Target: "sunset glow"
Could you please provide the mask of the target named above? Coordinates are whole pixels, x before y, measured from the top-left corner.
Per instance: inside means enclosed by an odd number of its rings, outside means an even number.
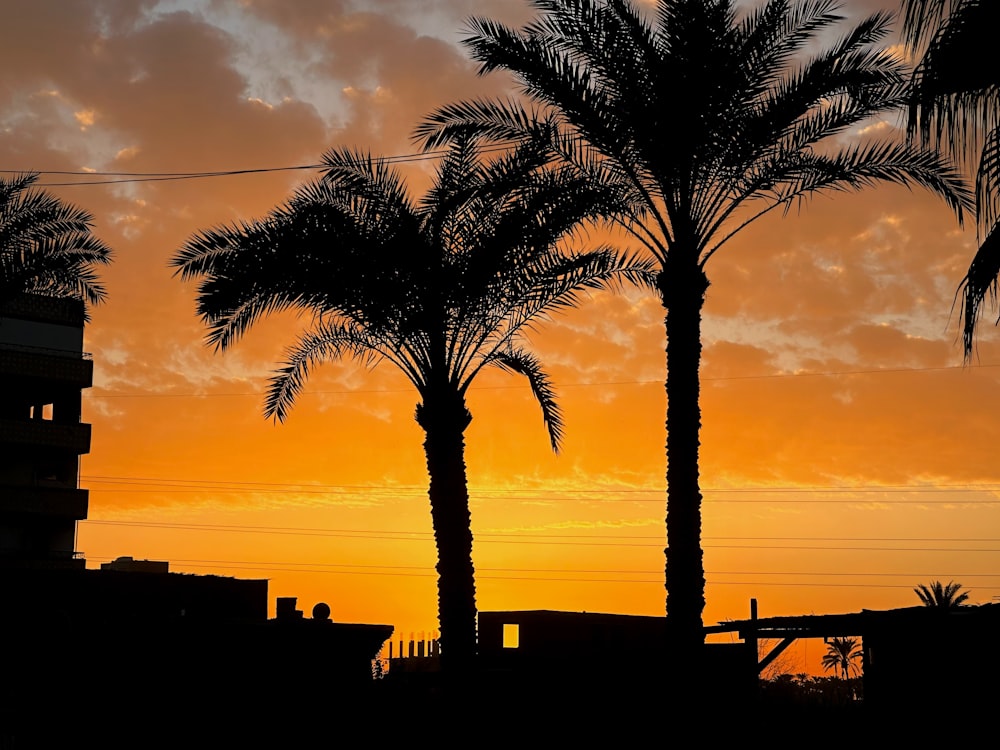
[[[92,309],[83,347],[95,358],[94,386],[84,393],[83,420],[93,425],[92,451],[82,461],[80,485],[90,490],[89,519],[79,525],[77,548],[92,567],[122,555],[170,562],[173,571],[269,579],[269,597],[298,596],[300,610],[327,601],[335,621],[393,624],[398,638],[429,636],[437,629],[435,574],[422,432],[413,419],[417,394],[390,366],[368,371],[346,361],[317,369],[284,425],[262,417],[265,383],[306,321],[290,314],[271,317],[223,355],[206,347],[191,284],[173,277],[168,260],[195,231],[261,217],[317,169],[204,176],[208,173],[310,166],[334,145],[398,157],[415,195],[424,191],[433,162],[419,160],[410,134],[426,112],[455,100],[517,94],[501,73],[479,78],[459,43],[471,13],[520,24],[531,16],[521,0],[324,0],[289,3],[278,0],[5,0],[0,34],[0,170],[42,172],[39,184],[95,215],[95,233],[115,250],[113,265],[101,269],[109,301]],[[1000,597],[1000,473],[994,452],[1000,405],[1000,339],[992,325],[983,325],[976,358],[965,366],[953,301],[976,246],[975,228],[960,228],[945,204],[923,192],[881,188],[817,199],[798,212],[768,217],[747,230],[709,262],[702,374],[702,475],[708,623],[748,617],[751,596],[759,601],[761,616],[860,611],[919,604],[912,588],[932,580],[959,581],[977,604]],[[466,434],[479,610],[548,609],[657,615],[664,613],[664,341],[662,309],[654,294],[630,288],[621,294],[597,293],[579,308],[546,322],[531,335],[531,346],[554,378],[567,427],[563,451],[554,455],[525,380],[484,371],[469,396],[473,421]],[[853,16],[896,5],[885,0],[846,0],[843,11]],[[902,118],[844,135],[850,140],[900,129]],[[821,643],[805,665],[817,669]]]

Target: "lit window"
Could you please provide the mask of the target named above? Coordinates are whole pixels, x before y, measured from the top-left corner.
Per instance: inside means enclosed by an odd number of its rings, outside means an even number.
[[[503,648],[508,648],[515,649],[519,647],[519,624],[503,624]]]

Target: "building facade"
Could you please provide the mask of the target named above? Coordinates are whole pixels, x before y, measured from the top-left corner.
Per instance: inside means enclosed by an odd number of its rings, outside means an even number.
[[[35,295],[20,295],[0,302],[0,566],[11,567],[82,569],[85,562],[75,553],[77,522],[87,517],[88,491],[78,487],[80,457],[90,451],[91,427],[81,421],[82,390],[93,385],[93,361],[83,350],[85,311],[83,301]]]

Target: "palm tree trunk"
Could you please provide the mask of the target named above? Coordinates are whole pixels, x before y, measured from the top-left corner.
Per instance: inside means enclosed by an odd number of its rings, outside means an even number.
[[[665,578],[668,639],[668,656],[671,669],[688,678],[701,669],[704,635],[702,619],[705,583],[701,537],[701,494],[699,484],[699,456],[701,420],[699,371],[701,352],[701,317],[708,281],[694,254],[689,258],[672,250],[670,259],[658,277],[658,287],[665,310],[667,377],[666,449],[667,457],[667,505],[666,522],[667,540]]]
[[[441,639],[441,669],[446,678],[469,674],[475,666],[476,646],[476,611],[471,522],[464,451],[464,431],[472,420],[461,395],[449,393],[435,397],[427,396],[417,410],[416,419],[426,434],[424,445],[429,477],[429,495],[433,528],[438,556],[438,608]]]

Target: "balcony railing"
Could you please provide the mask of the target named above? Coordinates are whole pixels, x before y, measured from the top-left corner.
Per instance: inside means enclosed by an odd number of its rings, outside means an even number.
[[[91,440],[91,425],[86,423],[66,424],[43,420],[20,420],[0,419],[0,444],[28,445],[66,450],[79,455],[89,453]]]
[[[0,512],[27,514],[38,516],[51,516],[55,518],[65,518],[80,521],[87,517],[87,510],[90,503],[90,491],[78,489],[56,489],[49,487],[12,487],[8,485],[0,485]]]
[[[0,317],[9,317],[19,319],[35,320],[52,323],[82,327],[85,322],[85,304],[80,300],[41,294],[21,294],[5,299],[0,306]]]
[[[86,560],[76,552],[53,551],[44,553],[26,552],[22,550],[0,549],[0,570],[8,569],[49,570],[84,570],[86,566]]]
[[[2,344],[0,348],[0,377],[12,377],[37,380],[57,381],[77,385],[83,388],[92,386],[94,364],[89,353],[64,351],[16,345]]]
[[[0,485],[0,512],[37,515],[76,520],[84,520],[87,516],[89,501],[89,491],[85,489],[70,488],[62,489],[34,486],[8,486]]]

